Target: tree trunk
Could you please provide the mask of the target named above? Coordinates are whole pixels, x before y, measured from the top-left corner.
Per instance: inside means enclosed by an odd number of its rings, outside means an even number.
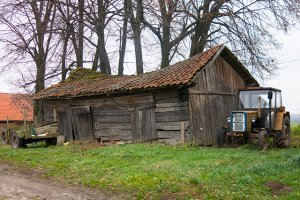
[[[101,73],[111,75],[111,69],[109,60],[107,52],[105,46],[105,24],[106,14],[105,5],[103,0],[97,0],[98,7],[97,14],[97,18],[92,20],[97,20],[92,22],[96,24],[96,31],[97,37],[98,37],[96,50],[95,55],[93,61],[92,69],[96,71],[98,68],[98,63],[100,58],[100,67]]]
[[[137,0],[137,6],[136,17],[134,17],[133,7],[132,2],[132,0],[128,0],[129,7],[130,11],[130,21],[133,33],[134,44],[135,48],[136,66],[136,70],[137,74],[139,74],[143,73],[143,58],[141,40],[141,23],[143,19],[143,9],[142,0]]]
[[[128,23],[128,17],[129,13],[128,8],[128,4],[127,0],[124,0],[124,15],[123,22],[122,33],[120,33],[120,39],[121,37],[120,45],[119,56],[119,60],[118,75],[123,75],[124,71],[124,60],[126,48],[127,39]]]
[[[169,58],[170,48],[170,29],[172,17],[174,10],[174,4],[172,0],[169,1],[159,0],[160,9],[162,21],[162,30],[163,30],[161,46],[161,57],[162,55],[161,68],[163,68],[169,66],[170,62],[170,56]],[[167,8],[168,6],[168,10]]]
[[[66,31],[68,33],[64,34],[63,32],[63,35],[65,35],[64,38],[62,57],[62,75],[61,77],[63,82],[66,78],[67,72],[68,71],[66,67],[66,59],[67,53],[68,43],[70,36],[69,30],[68,27]]]
[[[220,7],[227,1],[221,0],[214,1],[213,5],[210,6],[212,0],[204,0],[203,5],[203,12],[202,14],[198,13],[198,21],[197,19],[196,27],[194,32],[194,36],[192,37],[190,53],[190,57],[199,54],[203,52],[208,39],[209,35],[210,28],[214,18],[218,16]]]
[[[36,57],[35,61],[37,66],[36,65],[37,70],[36,75],[35,94],[39,92],[45,88],[45,80],[44,82],[45,76],[45,64],[46,66],[45,60],[43,55],[36,55]],[[34,101],[34,114],[35,120],[38,126],[43,125],[44,123],[44,113],[43,104],[43,100],[38,100]]]
[[[137,28],[137,29],[134,34],[135,51],[136,59],[136,70],[137,74],[142,74],[143,72],[143,57],[142,50],[141,39],[140,35],[141,33],[140,28]]]
[[[78,13],[79,17],[78,22],[78,46],[76,54],[77,60],[77,67],[82,68],[83,66],[83,45],[84,27],[84,0],[78,0]]]
[[[199,54],[203,52],[206,44],[207,43],[209,28],[210,30],[211,20],[210,22],[202,20],[198,22],[197,22],[194,34],[191,40],[190,58],[191,57],[198,54]]]

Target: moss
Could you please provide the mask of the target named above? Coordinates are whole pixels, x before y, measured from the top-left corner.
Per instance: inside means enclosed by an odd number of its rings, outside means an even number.
[[[92,69],[82,68],[77,68],[71,71],[69,76],[66,80],[66,81],[83,80],[81,79],[87,80],[101,78],[105,78],[107,75],[101,73],[93,70]]]

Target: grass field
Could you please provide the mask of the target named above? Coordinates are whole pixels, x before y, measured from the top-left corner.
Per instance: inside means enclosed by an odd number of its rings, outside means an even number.
[[[46,147],[42,144],[24,149],[13,150],[7,145],[0,145],[0,162],[6,162],[24,171],[37,173],[44,177],[71,184],[82,185],[95,188],[100,188],[121,193],[127,193],[138,199],[300,199],[300,135],[295,135],[292,147],[285,149],[272,148],[266,152],[259,152],[254,145],[247,145],[236,148],[221,149],[210,147],[178,146],[171,146],[159,144],[144,144],[103,146],[81,145],[76,144],[65,147]]]

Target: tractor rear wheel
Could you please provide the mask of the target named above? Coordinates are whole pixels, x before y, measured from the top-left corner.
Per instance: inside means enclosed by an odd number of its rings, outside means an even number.
[[[47,138],[46,140],[45,138],[46,146],[55,146],[57,143],[57,138]]]
[[[260,150],[265,151],[268,149],[269,141],[269,137],[267,131],[263,129],[264,130],[260,130],[258,134],[258,138],[259,148]]]
[[[218,130],[217,137],[217,144],[219,148],[224,147],[225,144],[227,144],[227,139],[228,141],[227,134],[227,128],[223,127],[222,128]]]
[[[12,132],[11,137],[11,146],[14,150],[15,149],[23,147],[23,138],[20,138],[16,132]]]
[[[291,141],[291,135],[290,124],[290,120],[288,116],[284,117],[282,127],[282,131],[280,132],[275,134],[273,139],[277,147],[282,148],[288,147],[290,145]]]
[[[3,144],[8,144],[8,139],[7,138],[6,131],[4,128],[3,131],[1,133],[1,139]]]

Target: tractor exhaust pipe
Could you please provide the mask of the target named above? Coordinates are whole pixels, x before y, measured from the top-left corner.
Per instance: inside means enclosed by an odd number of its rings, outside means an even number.
[[[272,104],[273,92],[271,91],[268,92],[269,106],[269,134],[271,134],[272,126],[272,120],[271,122],[272,118],[271,115],[271,111],[272,105],[270,104]]]

